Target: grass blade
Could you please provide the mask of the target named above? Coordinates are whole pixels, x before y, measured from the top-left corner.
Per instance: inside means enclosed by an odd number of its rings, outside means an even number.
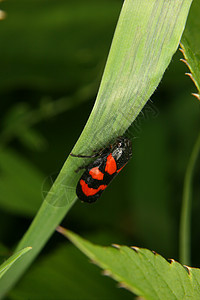
[[[29,247],[27,247],[18,252],[14,254],[5,261],[0,267],[0,279],[1,279],[13,264],[21,257],[33,248]]]
[[[184,183],[183,196],[181,213],[180,228],[180,260],[182,264],[191,265],[190,258],[190,247],[191,243],[190,239],[191,213],[192,191],[192,182],[194,173],[194,169],[200,152],[200,133],[196,141],[190,157],[185,176]]]
[[[178,46],[186,21],[188,13],[192,0],[175,0],[171,1],[161,0],[125,0],[116,30],[106,66],[96,101],[89,119],[72,153],[86,154],[89,155],[95,149],[101,148],[117,136],[122,135],[132,123],[156,88],[160,81],[172,57]],[[4,295],[20,277],[40,251],[57,226],[76,200],[75,186],[79,176],[74,172],[83,162],[75,158],[69,157],[66,162],[29,229],[19,244],[17,250],[19,250],[30,244],[33,248],[30,255],[25,257],[22,263],[11,269],[6,275],[0,283],[0,296]]]
[[[199,16],[200,12],[200,5],[199,1],[195,1],[192,5],[190,13],[188,18],[186,30],[185,30],[181,40],[181,51],[184,56],[183,62],[185,62],[189,69],[190,73],[185,73],[191,78],[195,85],[197,89],[197,93],[192,94],[200,101],[200,42],[199,38],[200,24],[200,20]],[[180,244],[180,261],[185,264],[190,265],[190,237],[191,215],[192,189],[192,183],[194,172],[195,165],[200,151],[200,134],[196,141],[190,157],[186,171],[184,182],[183,195],[181,214],[180,227],[180,238],[179,236]]]

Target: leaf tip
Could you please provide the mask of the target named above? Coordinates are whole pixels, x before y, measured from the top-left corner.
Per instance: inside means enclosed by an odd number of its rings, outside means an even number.
[[[186,58],[185,49],[183,45],[183,44],[180,43],[180,46],[179,51],[183,54],[184,58]],[[182,61],[187,61],[184,59],[179,59]]]
[[[123,282],[119,282],[117,285],[118,288],[123,288],[128,289],[127,285]]]
[[[182,59],[181,57],[180,61],[186,64],[186,65],[189,69],[189,65],[186,59]]]
[[[189,276],[190,274],[190,267],[189,267],[185,265],[183,265],[184,268],[187,272]]]
[[[184,74],[190,77],[193,82],[194,80],[193,75],[192,74],[187,72],[187,73]]]
[[[199,87],[195,79],[195,74],[193,74],[193,72],[187,57],[184,46],[181,44],[180,43],[180,47],[179,49],[183,55],[184,58],[181,58],[180,61],[181,61],[186,64],[186,65],[191,72],[192,73],[187,72],[187,73],[184,74],[190,77],[190,78],[193,82],[199,91]],[[199,101],[200,99],[200,95],[197,93],[192,93],[193,97],[194,95]]]
[[[120,249],[120,245],[116,244],[112,244],[112,247],[119,249]]]
[[[181,48],[179,48],[180,52],[183,54],[184,54],[184,50]],[[181,60],[181,59],[180,58],[180,60]]]
[[[175,262],[175,260],[173,259],[167,259],[167,261],[171,264]]]
[[[139,248],[135,246],[133,246],[129,247],[137,253],[139,252]]]
[[[98,265],[96,261],[95,260],[90,258],[89,261],[91,264]]]
[[[63,228],[65,227],[59,226],[56,228],[56,231],[62,234],[62,235],[66,235],[67,231],[67,229]]]
[[[197,93],[192,93],[192,95],[198,99],[200,102],[200,95]]]
[[[106,269],[102,271],[102,275],[107,276],[111,277],[109,276],[111,276],[111,272],[108,270]]]

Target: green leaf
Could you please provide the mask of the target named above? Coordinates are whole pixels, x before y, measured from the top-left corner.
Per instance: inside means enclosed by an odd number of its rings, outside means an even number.
[[[195,1],[192,5],[190,13],[188,18],[186,30],[185,30],[181,40],[181,49],[180,49],[184,56],[183,62],[185,62],[189,69],[190,73],[186,73],[191,78],[195,85],[197,89],[197,93],[191,93],[200,101],[200,41],[199,37],[200,27],[200,5],[199,1]],[[200,134],[196,141],[189,160],[185,176],[184,184],[183,197],[181,217],[180,226],[180,261],[183,263],[190,264],[190,240],[191,214],[192,192],[192,184],[194,171],[197,159],[199,155],[200,147]]]
[[[180,259],[181,263],[186,264],[190,264],[190,251],[191,239],[190,235],[191,229],[191,218],[192,196],[192,187],[194,172],[200,152],[200,134],[199,134],[195,142],[187,167],[185,175],[183,193],[182,208],[181,212],[180,229]]]
[[[76,153],[89,153],[88,148],[95,147],[96,149],[101,148],[118,136],[123,135],[128,128],[136,118],[158,85],[170,61],[178,46],[185,24],[188,13],[192,0],[179,0],[175,1],[153,0],[147,2],[143,0],[129,0],[124,3],[115,33],[108,59],[93,111],[76,146],[73,151]]]
[[[183,54],[185,58],[185,60],[183,60],[187,65],[189,67],[190,73],[185,73],[190,76],[196,86],[198,92],[192,94],[195,96],[200,100],[200,41],[199,37],[200,27],[200,17],[199,19],[200,11],[200,5],[199,1],[194,1],[192,5],[190,13],[188,18],[187,25],[181,40],[181,46]]]
[[[73,153],[84,154],[90,155],[93,150],[101,148],[109,143],[119,135],[122,135],[132,123],[156,88],[160,81],[179,43],[186,21],[188,13],[192,0],[175,0],[171,1],[161,0],[126,0],[123,6],[114,37],[106,66],[96,101],[91,114],[82,134],[73,150]],[[18,279],[32,261],[40,251],[65,215],[77,199],[75,191],[75,187],[80,174],[76,174],[75,171],[79,166],[83,164],[82,160],[73,157],[69,157],[63,167],[53,186],[49,192],[31,226],[19,244],[17,249],[19,250],[30,244],[33,248],[31,255],[27,257],[26,265],[18,264],[16,269],[8,273],[7,278],[0,283],[0,296],[4,295]]]
[[[14,254],[8,259],[0,266],[0,279],[2,278],[7,271],[11,268],[13,264],[15,264],[16,261],[26,253],[32,249],[31,247],[27,247],[18,252]]]
[[[122,299],[131,300],[132,296],[130,292],[116,288],[116,283],[100,275],[99,268],[91,264],[88,264],[87,258],[83,256],[79,250],[74,248],[74,246],[70,244],[66,245],[60,246],[49,254],[46,254],[45,257],[41,257],[35,264],[26,274],[16,287],[9,293],[9,299],[15,300],[20,299],[27,299],[31,300],[40,299],[47,300],[54,299],[65,300],[74,299],[78,300],[87,299],[100,299],[98,300],[107,299]]]
[[[73,233],[60,227],[59,226],[58,231],[65,235],[77,247],[95,263],[105,270],[105,273],[121,283],[121,285],[136,294],[150,300],[163,299],[193,299],[195,300],[200,298],[200,269],[196,269],[187,267],[187,269],[177,262],[172,259],[170,264],[161,256],[149,250],[140,248],[114,245],[116,247],[104,247],[95,245]]]

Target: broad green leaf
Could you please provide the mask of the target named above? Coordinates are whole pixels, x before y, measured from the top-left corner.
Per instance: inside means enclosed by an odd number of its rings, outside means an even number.
[[[195,0],[192,5],[190,13],[188,18],[187,25],[181,40],[181,46],[183,54],[185,58],[185,60],[183,60],[187,65],[189,69],[190,73],[185,73],[190,76],[196,86],[197,90],[198,90],[197,93],[193,93],[193,95],[197,97],[200,101],[200,40],[199,36],[200,28],[200,2],[197,0]]]
[[[93,244],[88,241],[69,231],[59,227],[58,231],[65,235],[68,239],[94,262],[106,271],[105,273],[121,283],[121,285],[136,294],[150,300],[165,299],[193,299],[195,300],[200,298],[200,269],[186,268],[172,259],[171,262],[167,262],[162,256],[149,250],[140,248],[114,245],[116,247],[104,247]]]
[[[0,280],[4,275],[12,266],[16,261],[26,253],[32,249],[31,247],[27,247],[18,252],[14,254],[8,259],[0,266]]]
[[[102,80],[95,104],[91,114],[82,134],[72,152],[89,155],[94,150],[106,145],[118,136],[123,134],[135,119],[158,85],[172,57],[178,46],[186,21],[189,10],[192,0],[176,0],[172,1],[160,0],[126,0],[123,5]],[[0,296],[4,295],[13,285],[40,251],[57,226],[77,199],[75,192],[75,187],[80,174],[76,174],[75,171],[79,166],[83,164],[82,160],[73,157],[69,157],[42,205],[30,228],[26,233],[16,249],[20,250],[30,244],[33,248],[31,255],[27,257],[26,265],[18,264],[16,269],[8,273],[6,278],[0,283]]]
[[[96,149],[101,148],[111,141],[111,139],[123,134],[136,118],[158,85],[170,61],[178,46],[185,24],[188,12],[192,1],[188,0],[167,1],[161,0],[152,0],[147,2],[144,0],[129,0],[124,3],[115,33],[105,69],[97,97],[93,110],[81,136],[73,151],[76,153],[90,153],[95,146]]]
[[[66,245],[60,246],[55,250],[39,259],[35,264],[26,274],[13,290],[9,294],[9,299],[15,300],[20,299],[27,299],[32,300],[39,299],[48,300],[52,299],[65,300],[74,299],[79,300],[86,299],[90,300],[97,299],[101,300],[104,299],[127,299],[132,299],[131,293],[122,289],[118,289],[115,282],[106,278],[100,274],[100,270],[92,264],[88,264],[87,258],[83,256],[79,250],[74,248],[74,246],[70,244]]]

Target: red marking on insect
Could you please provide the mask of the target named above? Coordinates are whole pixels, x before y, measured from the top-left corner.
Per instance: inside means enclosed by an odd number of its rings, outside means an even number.
[[[86,182],[85,184],[85,181],[81,179],[80,182],[81,187],[82,185],[82,190],[85,195],[88,196],[92,196],[96,194],[100,191],[102,190],[102,191],[108,186],[106,185],[100,185],[97,189],[91,188],[90,188]]]
[[[89,172],[89,173],[92,177],[93,179],[102,180],[103,180],[104,176],[104,174],[100,171],[98,167],[96,167],[92,168]]]
[[[126,164],[123,166],[118,170],[117,169],[117,173],[118,173],[124,168]]]
[[[113,156],[112,157],[112,153],[110,153],[107,158],[106,166],[105,168],[105,172],[106,172],[110,175],[114,174],[117,170],[117,165],[115,160]]]

